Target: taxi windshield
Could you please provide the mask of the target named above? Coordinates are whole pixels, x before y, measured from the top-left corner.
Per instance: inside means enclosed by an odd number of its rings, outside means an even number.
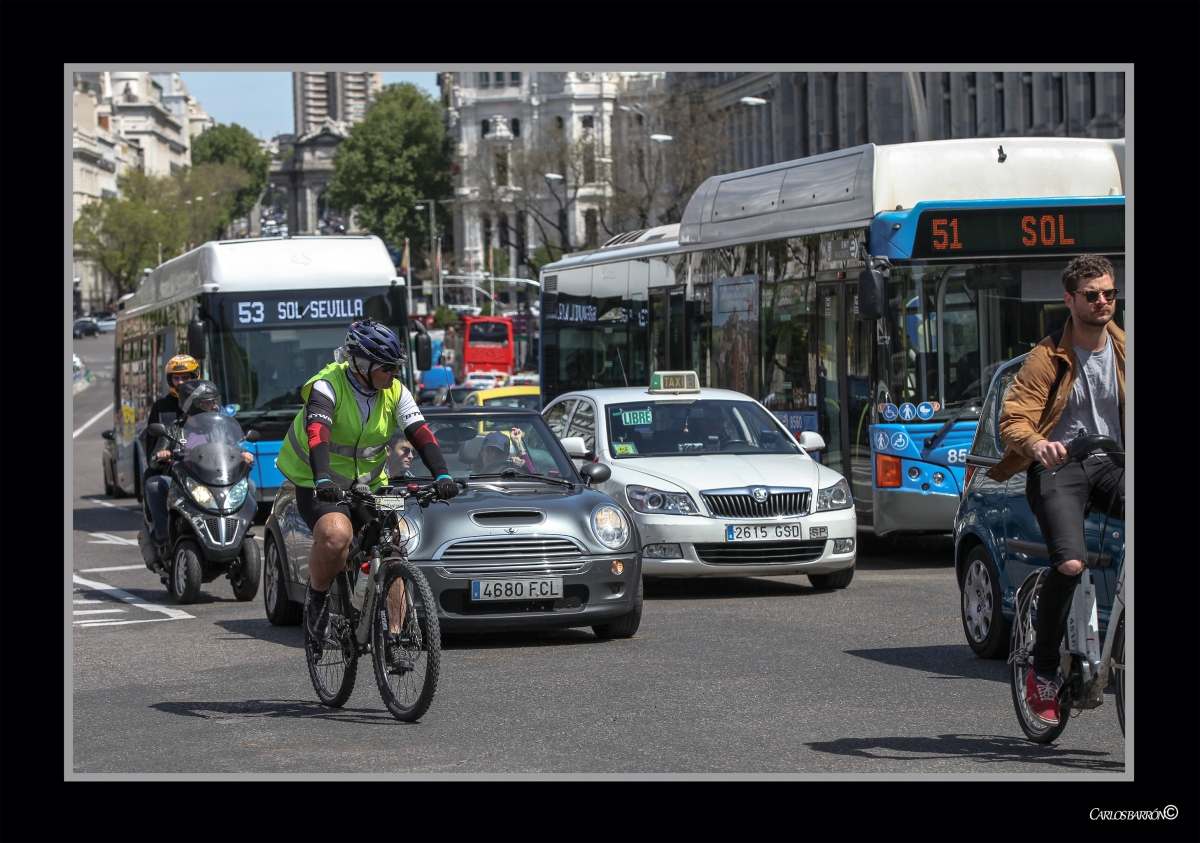
[[[755,454],[799,454],[801,450],[766,410],[755,402],[717,399],[698,399],[693,401],[663,400],[634,401],[608,405],[604,410],[612,456],[617,459],[693,455],[698,453]]]

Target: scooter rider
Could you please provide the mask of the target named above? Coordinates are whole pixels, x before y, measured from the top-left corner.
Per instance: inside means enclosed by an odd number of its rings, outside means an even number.
[[[199,373],[199,364],[192,356],[181,354],[170,358],[165,367],[165,376],[169,393],[155,401],[150,410],[147,420],[147,425],[161,423],[168,428],[178,420],[181,412],[178,388],[185,383],[198,379]],[[143,482],[154,476],[162,474],[161,460],[169,459],[170,454],[155,453],[153,449],[155,444],[149,434],[145,429],[142,434],[146,453],[151,455],[143,475]]]
[[[1082,255],[1072,260],[1063,272],[1064,300],[1071,313],[1062,330],[1041,341],[1028,356],[1005,399],[997,426],[1009,452],[988,474],[999,482],[1027,469],[1026,494],[1050,552],[1051,568],[1043,579],[1036,619],[1032,669],[1028,674],[1025,692],[1029,707],[1046,723],[1057,724],[1061,716],[1058,698],[1060,657],[1059,646],[1065,634],[1072,595],[1088,559],[1083,517],[1088,504],[1114,518],[1124,518],[1124,475],[1104,455],[1095,455],[1081,462],[1068,460],[1068,444],[1081,430],[1110,437],[1123,447],[1125,403],[1125,334],[1114,322],[1117,292],[1112,264],[1102,256]]]
[[[297,415],[281,447],[276,466],[296,486],[296,508],[314,536],[309,559],[310,580],[306,600],[305,620],[310,635],[322,641],[328,634],[327,593],[337,573],[344,567],[355,528],[346,510],[337,507],[345,491],[360,483],[375,489],[386,481],[386,447],[399,425],[435,478],[439,496],[446,500],[458,494],[458,486],[448,473],[446,462],[415,401],[396,377],[408,356],[399,337],[384,324],[365,318],[351,324],[342,347],[335,352],[335,361],[318,372],[300,389],[307,406]]]
[[[147,477],[144,483],[145,497],[152,520],[155,540],[159,547],[159,557],[164,560],[169,554],[167,498],[171,484],[171,477],[166,472],[172,456],[172,442],[167,438],[159,438],[154,447],[153,458],[149,461],[160,473]],[[172,423],[167,425],[169,431],[175,436],[188,416],[206,412],[217,412],[220,408],[220,396],[216,385],[209,381],[201,379],[184,380],[178,387],[171,387],[176,394],[179,413]],[[243,459],[248,463],[254,463],[254,454],[243,450]],[[188,443],[185,447],[194,447],[194,443]]]

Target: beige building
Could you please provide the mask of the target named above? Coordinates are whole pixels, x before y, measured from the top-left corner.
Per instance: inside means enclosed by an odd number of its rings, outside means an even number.
[[[326,124],[326,119],[351,125],[363,119],[370,101],[383,87],[382,72],[293,72],[295,125],[294,134],[298,138],[319,130]]]
[[[164,88],[146,72],[110,72],[112,95],[109,99],[114,130],[139,143],[143,151],[144,171],[156,175],[168,175],[191,164],[189,139],[185,131],[185,121],[170,110],[164,102]]]

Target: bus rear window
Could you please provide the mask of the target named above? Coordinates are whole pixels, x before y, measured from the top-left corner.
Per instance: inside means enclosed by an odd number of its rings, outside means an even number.
[[[509,328],[508,323],[493,322],[475,322],[469,327],[468,342],[472,344],[481,343],[487,343],[508,344]]]

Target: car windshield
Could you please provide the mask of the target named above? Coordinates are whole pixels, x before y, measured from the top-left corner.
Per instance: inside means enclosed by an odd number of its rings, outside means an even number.
[[[540,394],[536,393],[531,394],[517,394],[499,397],[488,398],[484,398],[483,402],[484,406],[507,407],[516,407],[528,409],[541,410],[541,401]]]
[[[473,476],[489,475],[497,477],[510,470],[517,479],[531,475],[573,481],[578,480],[573,466],[539,415],[460,411],[451,414],[427,416],[427,424],[439,444],[451,475],[456,479],[468,479]],[[434,478],[418,456],[408,467],[409,476],[420,482],[428,482]],[[518,442],[527,453],[521,454]]]
[[[605,414],[611,452],[615,459],[692,455],[699,453],[763,454],[797,454],[801,450],[768,412],[755,402],[718,399],[703,399],[684,401],[667,399],[634,401],[606,405]]]

